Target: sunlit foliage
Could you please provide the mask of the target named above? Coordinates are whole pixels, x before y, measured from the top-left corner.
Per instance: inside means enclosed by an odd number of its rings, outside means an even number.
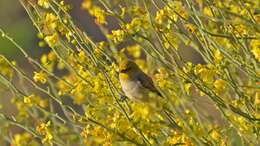
[[[30,55],[10,36],[0,28],[2,39],[6,39],[13,43],[35,69],[31,74],[25,72],[23,67],[1,54],[0,61],[0,86],[12,93],[11,101],[18,111],[17,115],[8,115],[0,112],[0,134],[10,145],[19,146],[56,145],[62,146],[81,145],[119,145],[184,145],[188,146],[199,145],[232,146],[245,145],[260,145],[260,31],[260,1],[256,0],[132,0],[83,0],[81,7],[92,16],[107,40],[96,42],[76,25],[70,15],[70,11],[74,7],[62,1],[54,0],[20,0],[34,26],[38,30],[39,46],[44,49],[50,49],[49,53],[42,55],[40,59]],[[129,57],[136,62],[142,70],[151,76],[164,97],[153,103],[136,103],[126,98],[118,80],[118,62]],[[201,56],[203,63],[197,64],[184,57],[183,51],[184,47],[188,54],[190,50],[194,50]],[[12,127],[19,127],[23,131],[19,133],[11,133]],[[14,80],[20,80],[23,87],[18,86]],[[206,101],[212,108],[202,106]],[[111,25],[117,25],[116,29],[109,29]]]

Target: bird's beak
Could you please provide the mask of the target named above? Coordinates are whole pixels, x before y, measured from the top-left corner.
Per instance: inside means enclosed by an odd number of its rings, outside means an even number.
[[[120,73],[126,73],[127,71],[127,69],[124,69],[120,70]]]
[[[129,71],[129,68],[122,68],[121,70],[120,68],[120,73],[125,73]]]

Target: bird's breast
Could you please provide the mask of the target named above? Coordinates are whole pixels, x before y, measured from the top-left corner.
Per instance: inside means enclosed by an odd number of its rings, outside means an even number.
[[[124,91],[127,92],[128,90],[128,92],[132,90],[136,90],[138,87],[138,83],[134,80],[128,79],[130,78],[125,78],[124,76],[122,77],[121,75],[120,80],[120,82]]]
[[[135,100],[139,101],[143,101],[146,100],[147,97],[146,90],[140,83],[139,81],[133,79],[127,78],[123,77],[125,76],[120,76],[120,81],[122,88],[126,95],[127,96],[132,99]]]

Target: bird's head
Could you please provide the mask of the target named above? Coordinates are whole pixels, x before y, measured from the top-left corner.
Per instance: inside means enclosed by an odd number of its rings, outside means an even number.
[[[128,73],[134,71],[138,71],[139,69],[138,65],[132,61],[130,60],[125,60],[121,62],[120,61],[119,68],[120,73]]]

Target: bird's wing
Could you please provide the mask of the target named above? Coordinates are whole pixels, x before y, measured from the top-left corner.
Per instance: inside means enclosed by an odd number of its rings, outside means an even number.
[[[146,73],[141,72],[138,76],[137,78],[139,82],[140,80],[141,85],[146,88],[159,95],[160,96],[162,96],[160,92],[158,91],[154,85],[153,81],[150,77],[145,74]]]

